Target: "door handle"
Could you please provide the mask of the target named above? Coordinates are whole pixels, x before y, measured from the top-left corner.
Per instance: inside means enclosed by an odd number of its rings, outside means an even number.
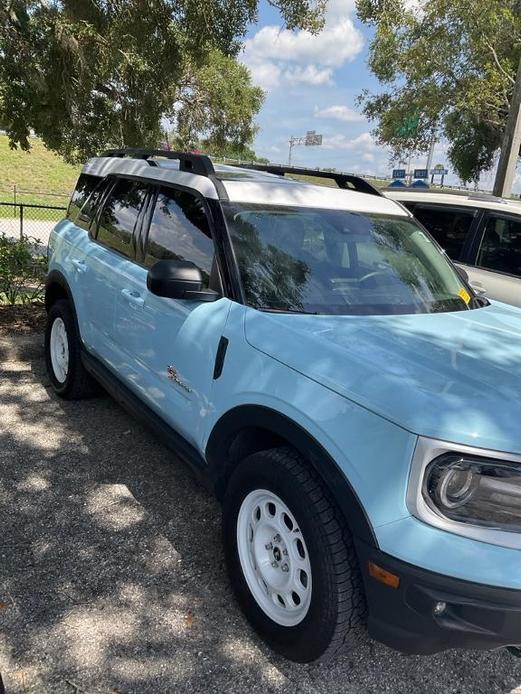
[[[82,273],[86,272],[87,268],[87,266],[85,262],[80,260],[76,258],[71,258],[71,262],[76,271]]]
[[[121,293],[130,305],[137,307],[142,307],[144,304],[144,300],[138,292],[128,289],[121,289]]]

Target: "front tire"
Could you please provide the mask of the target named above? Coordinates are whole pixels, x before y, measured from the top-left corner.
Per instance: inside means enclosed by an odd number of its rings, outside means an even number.
[[[61,397],[65,399],[81,399],[93,396],[99,391],[99,386],[85,369],[81,360],[81,344],[75,320],[70,302],[66,300],[59,300],[53,304],[48,313],[45,335],[45,358],[47,371],[54,391]]]
[[[223,523],[225,555],[232,586],[242,609],[251,623],[272,648],[286,657],[297,662],[308,662],[332,656],[349,636],[353,635],[364,614],[365,606],[360,573],[350,532],[320,479],[292,448],[280,448],[253,454],[241,463],[232,475],[224,500]]]

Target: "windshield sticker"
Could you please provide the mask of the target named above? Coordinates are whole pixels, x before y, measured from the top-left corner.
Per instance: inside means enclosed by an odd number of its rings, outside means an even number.
[[[471,299],[470,295],[465,288],[462,287],[459,291],[458,293],[459,297],[463,299],[464,302],[468,305]]]

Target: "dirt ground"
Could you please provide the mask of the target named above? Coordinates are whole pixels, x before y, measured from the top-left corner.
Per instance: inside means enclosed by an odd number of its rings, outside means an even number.
[[[43,332],[45,325],[45,309],[43,304],[31,304],[26,306],[16,306],[0,305],[0,337],[14,335],[26,335],[37,332]]]

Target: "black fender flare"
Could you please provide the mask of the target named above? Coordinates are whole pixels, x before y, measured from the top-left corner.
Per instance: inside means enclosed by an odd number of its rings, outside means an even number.
[[[68,281],[62,272],[58,270],[52,270],[47,274],[45,285],[45,306],[47,314],[53,302],[54,303],[52,295],[52,287],[58,285],[63,291],[71,306],[77,332],[82,342],[81,332],[79,326],[74,299]]]
[[[240,405],[223,414],[214,426],[209,437],[205,453],[210,475],[214,482],[218,496],[222,494],[226,485],[227,475],[231,472],[230,459],[230,451],[233,440],[242,431],[248,429],[262,429],[280,440],[285,441],[297,450],[307,462],[311,464],[331,494],[345,518],[352,532],[357,538],[378,549],[375,533],[364,508],[350,482],[332,457],[305,429],[282,413],[264,406],[254,405]]]
[[[53,286],[56,285],[60,286],[64,291],[69,301],[74,305],[72,294],[68,283],[63,273],[58,270],[52,270],[47,275],[45,283],[45,307],[48,313],[52,300],[51,295]]]

